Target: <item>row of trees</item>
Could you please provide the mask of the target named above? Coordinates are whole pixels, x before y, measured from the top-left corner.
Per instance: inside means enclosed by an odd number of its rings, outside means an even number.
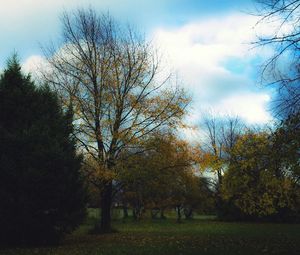
[[[164,210],[176,209],[179,222],[184,212],[186,218],[192,218],[194,210],[201,211],[212,211],[214,207],[214,195],[211,189],[208,178],[204,178],[199,171],[199,149],[190,145],[185,141],[179,139],[173,134],[169,132],[155,132],[144,141],[140,143],[140,147],[138,151],[127,151],[121,154],[122,160],[117,166],[119,172],[114,176],[115,180],[114,185],[114,205],[123,208],[123,213],[124,217],[128,217],[128,208],[132,209],[134,219],[138,220],[143,217],[146,210],[150,211],[153,218],[165,219]],[[91,206],[98,207],[99,192],[91,187],[92,196],[90,202]],[[95,164],[91,158],[82,170],[89,173],[89,166]],[[90,183],[93,183],[94,176],[90,175]]]
[[[258,220],[299,221],[300,199],[300,185],[299,181],[300,157],[299,151],[300,145],[300,126],[299,111],[275,125],[275,127],[262,128],[248,127],[237,118],[217,118],[212,115],[203,119],[202,128],[204,132],[203,141],[201,142],[200,161],[200,168],[205,171],[209,171],[215,174],[216,178],[213,186],[213,190],[215,195],[215,210],[219,217],[223,219],[238,220]]]
[[[128,206],[133,209],[135,219],[139,219],[145,210],[149,210],[153,218],[157,218],[160,212],[160,218],[164,218],[164,210],[175,209],[180,222],[182,211],[187,218],[191,218],[193,211],[204,213],[217,213],[221,219],[230,220],[299,221],[300,209],[299,162],[299,116],[294,116],[279,124],[277,128],[272,130],[252,129],[242,124],[240,120],[229,118],[222,121],[215,118],[205,119],[203,128],[206,127],[207,136],[201,147],[194,147],[170,134],[166,133],[156,133],[143,144],[144,153],[131,155],[127,153],[123,155],[127,160],[119,166],[118,184],[114,185],[120,187],[116,192],[115,201],[118,205],[123,207],[125,217]],[[210,171],[216,177],[208,178],[201,175]]]
[[[144,144],[145,152],[134,156],[120,167],[121,171],[120,177],[124,186],[122,188],[122,203],[130,204],[134,210],[134,216],[137,218],[142,216],[141,213],[146,209],[150,209],[154,219],[160,211],[160,217],[165,218],[164,213],[165,209],[175,208],[180,222],[182,210],[187,218],[192,218],[193,210],[208,209],[210,200],[211,204],[209,208],[213,208],[213,195],[206,178],[196,174],[199,154],[197,149],[190,146],[187,142],[180,140],[173,135],[165,133],[161,134],[156,133]]]
[[[267,130],[252,130],[243,126],[239,120],[235,119],[220,120],[213,117],[205,118],[203,123],[207,136],[206,143],[203,147],[204,151],[202,168],[210,169],[217,174],[216,191],[216,209],[220,217],[227,219],[242,219],[285,220],[298,221],[300,201],[299,196],[299,169],[300,165],[299,142],[300,123],[299,118],[300,107],[299,66],[299,20],[300,0],[279,1],[267,0],[255,0],[258,4],[256,14],[260,17],[256,27],[268,24],[272,30],[272,34],[263,34],[258,36],[257,40],[254,44],[260,47],[271,47],[274,51],[274,55],[264,63],[262,71],[262,82],[277,89],[276,98],[273,102],[273,112],[280,122]]]

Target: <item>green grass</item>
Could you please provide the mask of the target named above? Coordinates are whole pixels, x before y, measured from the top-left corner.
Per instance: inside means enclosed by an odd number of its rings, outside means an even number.
[[[20,248],[0,250],[0,254],[6,254],[27,255],[31,254],[60,255],[93,255],[108,254],[112,255],[119,254],[164,254],[168,255],[185,254],[293,254],[300,254],[300,224],[270,224],[230,223],[214,221],[211,217],[198,216],[196,219],[177,224],[173,214],[169,215],[169,220],[151,220],[147,218],[139,222],[134,222],[131,218],[124,221],[118,216],[118,213],[114,214],[115,218],[113,222],[113,227],[119,231],[117,233],[102,235],[90,235],[88,233],[97,219],[99,214],[98,210],[90,210],[87,222],[71,235],[67,236],[64,242],[59,247],[27,248]]]

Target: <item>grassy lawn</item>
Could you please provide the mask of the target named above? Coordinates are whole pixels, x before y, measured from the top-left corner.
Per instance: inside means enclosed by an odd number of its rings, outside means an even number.
[[[156,220],[144,219],[139,222],[135,222],[131,219],[124,221],[120,219],[115,219],[113,223],[114,228],[118,230],[117,233],[102,235],[92,235],[88,234],[98,216],[98,212],[90,210],[90,215],[85,224],[80,227],[76,232],[66,238],[66,239],[59,247],[28,248],[24,248],[0,250],[0,254],[6,254],[27,255],[31,254],[64,255],[70,254],[74,255],[127,254],[176,254],[266,254],[300,254],[300,225],[284,224],[267,224],[233,223],[218,222],[206,217],[196,217],[196,219],[188,221],[184,221],[180,224],[176,223],[174,216],[169,214],[169,220]],[[117,214],[114,218],[118,218]]]

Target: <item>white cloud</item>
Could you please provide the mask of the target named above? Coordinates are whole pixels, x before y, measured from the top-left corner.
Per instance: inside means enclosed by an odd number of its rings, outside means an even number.
[[[154,33],[155,41],[162,51],[166,53],[168,61],[179,74],[183,80],[186,87],[193,95],[194,101],[194,113],[188,119],[193,123],[198,123],[200,116],[200,109],[207,108],[215,109],[217,111],[236,114],[250,123],[265,123],[271,119],[270,115],[267,111],[267,107],[270,97],[267,93],[262,91],[258,92],[253,72],[257,71],[258,65],[257,58],[265,57],[273,53],[268,48],[263,50],[259,49],[251,49],[250,42],[253,42],[256,38],[253,27],[257,23],[257,18],[249,15],[241,14],[232,14],[228,16],[208,19],[190,23],[175,29],[158,28]],[[266,27],[261,27],[260,32],[265,33]]]
[[[33,55],[28,58],[27,58],[25,62],[22,63],[22,71],[26,73],[26,74],[30,74],[33,79],[37,81],[39,81],[41,77],[41,71],[45,71],[49,70],[50,67],[45,58],[39,55]]]
[[[157,44],[161,46],[162,50],[167,52],[168,55],[176,67],[183,68],[186,73],[187,69],[187,66],[197,68],[201,73],[205,73],[207,70],[215,72],[226,73],[226,69],[220,64],[225,58],[234,57],[242,58],[249,54],[249,45],[245,45],[253,40],[253,34],[252,27],[256,20],[254,17],[245,15],[232,15],[232,16],[215,19],[207,20],[191,23],[179,28],[168,30],[163,28],[157,29],[154,33],[154,37],[156,38]]]
[[[239,116],[243,119],[250,124],[263,124],[268,122],[272,120],[270,113],[266,109],[268,104],[270,100],[270,96],[268,94],[256,93],[250,94],[252,93],[248,93],[243,95],[234,95],[230,97],[224,99],[214,106],[214,110],[221,115],[235,115]]]
[[[235,14],[230,16],[195,22],[175,29],[156,29],[154,35],[156,43],[167,56],[168,60],[167,65],[172,67],[177,70],[184,85],[192,95],[194,100],[193,109],[187,119],[190,125],[199,123],[202,109],[210,109],[221,114],[233,114],[239,116],[249,123],[257,123],[261,124],[266,123],[271,120],[270,113],[266,110],[271,96],[265,91],[257,91],[257,87],[254,83],[253,71],[256,69],[255,60],[258,56],[271,54],[269,49],[258,52],[258,50],[249,50],[250,47],[248,43],[255,39],[255,35],[252,28],[256,21],[256,18],[247,15]],[[45,65],[45,60],[40,56],[35,55],[27,59],[23,65],[24,71],[34,73],[36,68],[41,67]],[[188,136],[194,136],[195,130]]]
[[[27,59],[26,60],[22,65],[22,70],[26,73],[34,73],[42,67],[46,65],[46,61],[42,56],[38,55],[34,55],[32,56],[31,56]]]

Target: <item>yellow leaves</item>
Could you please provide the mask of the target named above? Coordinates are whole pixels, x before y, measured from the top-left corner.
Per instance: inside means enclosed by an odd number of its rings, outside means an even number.
[[[156,133],[142,144],[145,150],[145,153],[131,156],[127,161],[123,163],[120,177],[123,182],[127,183],[127,188],[134,193],[137,199],[142,200],[145,206],[155,205],[158,206],[169,206],[173,204],[175,199],[182,201],[183,193],[192,188],[196,183],[192,176],[194,176],[193,167],[196,152],[190,147],[188,143],[175,137],[173,134],[167,133]]]
[[[85,164],[82,170],[83,171],[85,172],[89,179],[103,182],[110,181],[115,179],[117,175],[115,170],[113,169],[108,169],[104,162],[103,162],[99,160],[96,161],[95,159],[91,157],[87,157],[86,159],[85,157]]]
[[[269,193],[265,192],[260,198],[258,202],[258,204],[260,207],[261,208],[258,213],[262,215],[271,215],[277,212],[276,207],[277,207],[275,203],[277,202],[275,201],[274,200],[274,194]]]
[[[200,152],[199,163],[200,161],[199,167],[200,165],[200,170],[204,171],[208,169],[212,170],[213,172],[218,171],[223,167],[224,161],[214,154],[207,152],[202,152],[201,154]]]
[[[292,209],[295,204],[295,197],[300,196],[295,194],[296,188],[293,184],[291,177],[281,174],[278,164],[274,163],[273,155],[268,137],[265,133],[258,133],[254,134],[247,134],[241,137],[237,142],[231,153],[232,159],[228,170],[224,176],[222,187],[222,195],[225,200],[232,201],[241,211],[247,215],[262,217],[276,214],[283,208],[287,208]]]

